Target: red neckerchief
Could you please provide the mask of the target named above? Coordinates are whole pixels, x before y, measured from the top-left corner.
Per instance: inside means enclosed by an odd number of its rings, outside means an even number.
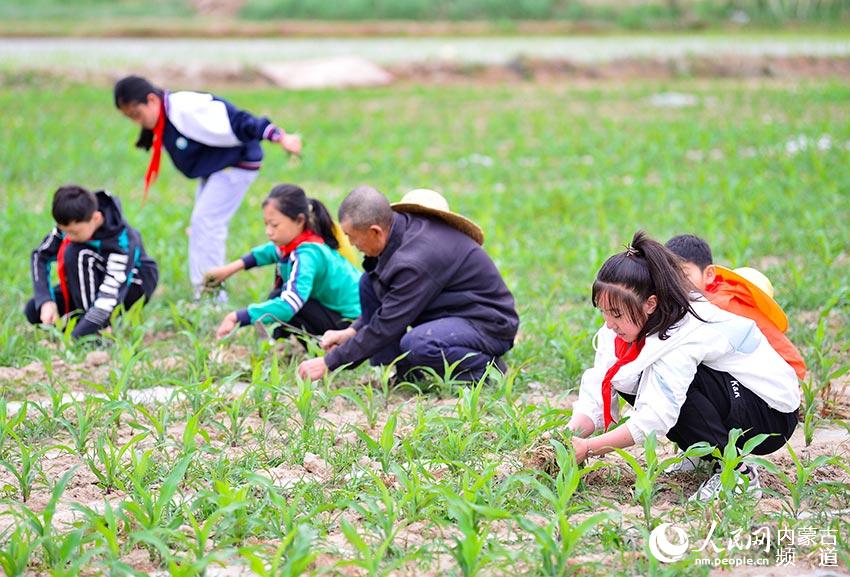
[[[626,342],[618,335],[615,339],[615,355],[617,359],[613,366],[609,368],[604,377],[601,385],[603,405],[604,430],[607,430],[609,426],[613,421],[611,414],[611,392],[612,387],[611,382],[613,378],[621,367],[636,359],[641,351],[645,343],[645,338],[633,343]]]
[[[301,244],[305,242],[311,242],[320,244],[324,244],[324,239],[313,231],[305,228],[301,233],[286,245],[280,245],[279,248],[283,257],[287,257],[289,255]]]
[[[61,290],[64,300],[64,311],[71,311],[71,305],[69,297],[69,290],[67,284],[67,278],[65,270],[64,254],[68,246],[71,242],[70,238],[66,236],[61,243],[57,253],[57,271],[60,283]]]
[[[160,166],[161,154],[165,121],[166,117],[165,104],[165,93],[161,98],[161,104],[160,113],[156,124],[153,130],[152,152],[150,160],[145,176],[144,194],[143,199],[147,199],[149,189],[152,183],[157,179]]]

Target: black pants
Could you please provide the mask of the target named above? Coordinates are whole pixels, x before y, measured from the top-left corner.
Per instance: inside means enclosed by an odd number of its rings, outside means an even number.
[[[105,277],[106,259],[84,244],[70,243],[64,252],[64,269],[69,302],[67,304],[60,285],[53,286],[53,299],[56,304],[59,315],[80,315],[92,307],[97,297],[97,292]],[[155,264],[142,264],[138,269],[134,269],[128,290],[122,303],[125,310],[129,309],[140,299],[148,300],[158,284],[158,270]],[[40,310],[36,309],[35,299],[30,299],[24,307],[24,313],[28,321],[33,324],[40,324]]]
[[[340,314],[326,307],[314,299],[308,299],[297,313],[284,325],[277,326],[273,332],[273,338],[278,339],[284,338],[291,334],[298,334],[292,328],[299,329],[311,335],[320,336],[327,330],[340,330],[348,327],[352,322],[342,318]],[[283,289],[275,289],[269,295],[269,299],[279,298]]]
[[[740,450],[750,438],[760,434],[772,434],[753,450],[754,454],[764,455],[772,453],[781,448],[793,433],[798,421],[798,410],[788,413],[783,413],[772,408],[762,399],[741,384],[731,375],[700,364],[688,391],[677,422],[667,433],[667,437],[683,449],[702,441],[721,448],[727,444],[729,432],[735,427],[745,431],[736,444]],[[634,404],[636,396],[619,393],[630,404]]]

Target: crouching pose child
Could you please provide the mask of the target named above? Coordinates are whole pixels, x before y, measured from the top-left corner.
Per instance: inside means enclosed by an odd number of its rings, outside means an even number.
[[[792,367],[800,380],[806,379],[807,368],[803,358],[785,333],[788,327],[787,316],[773,297],[773,285],[767,277],[757,270],[747,267],[733,270],[714,264],[711,249],[707,242],[697,236],[686,234],[671,238],[664,246],[679,257],[684,274],[699,291],[712,303],[725,310],[754,320],[773,347]]]
[[[325,331],[344,329],[361,314],[359,291],[360,274],[339,251],[340,246],[335,233],[336,228],[325,206],[318,200],[308,198],[303,189],[290,183],[275,186],[262,204],[266,234],[270,242],[255,248],[240,259],[206,272],[206,283],[211,286],[216,286],[237,272],[259,266],[276,264],[275,285],[267,300],[228,314],[217,329],[217,338],[223,338],[237,327],[259,322],[263,324],[277,324],[273,334],[275,338],[282,338],[296,328],[312,335],[322,335]]]
[[[767,455],[781,448],[793,432],[797,422],[800,394],[795,372],[773,348],[752,320],[726,312],[706,301],[699,293],[690,292],[676,255],[638,231],[627,250],[609,258],[600,269],[592,288],[592,302],[602,313],[606,324],[596,333],[595,365],[584,373],[569,427],[577,434],[573,438],[577,461],[642,442],[648,434],[664,435],[684,449],[700,441],[723,448],[733,427],[745,430],[738,442],[739,449],[751,437],[764,433],[770,435],[753,453]],[[721,490],[718,467],[690,499],[709,501]],[[634,407],[626,423],[608,431],[618,394]],[[760,497],[758,471],[752,466],[743,465],[738,472],[749,477],[748,490]],[[602,434],[588,439],[598,429]]]
[[[118,199],[103,190],[94,193],[80,186],[70,185],[61,187],[53,195],[52,213],[56,226],[32,253],[31,272],[34,294],[25,307],[25,315],[30,323],[54,324],[64,315],[81,315],[71,334],[74,338],[96,333],[109,325],[113,311],[121,304],[127,310],[141,298],[147,303],[158,283],[158,271],[156,263],[146,255],[139,232],[127,224],[123,217]],[[50,269],[53,261],[57,262],[59,285],[51,286]]]

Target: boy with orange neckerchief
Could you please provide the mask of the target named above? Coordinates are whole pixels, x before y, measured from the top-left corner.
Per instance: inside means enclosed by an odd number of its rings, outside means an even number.
[[[788,327],[787,316],[773,298],[773,286],[767,277],[755,269],[744,267],[733,270],[713,264],[711,250],[707,242],[696,236],[687,234],[672,237],[665,246],[683,260],[683,271],[696,288],[702,292],[710,302],[727,311],[753,320],[776,351],[794,370],[800,380],[804,380],[807,370],[804,359],[784,333]]]

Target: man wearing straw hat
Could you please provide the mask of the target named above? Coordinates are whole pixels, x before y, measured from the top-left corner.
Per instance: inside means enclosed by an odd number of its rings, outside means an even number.
[[[298,368],[302,377],[319,378],[327,371],[346,365],[355,366],[368,359],[375,365],[388,365],[404,354],[397,366],[397,375],[415,378],[414,368],[430,368],[442,374],[446,363],[460,362],[452,376],[463,381],[476,381],[482,378],[491,363],[505,371],[501,358],[513,345],[519,322],[513,297],[492,260],[483,249],[483,232],[474,222],[450,210],[445,198],[433,190],[419,189],[408,192],[399,203],[392,204],[373,187],[359,186],[348,195],[339,208],[339,223],[354,246],[364,254],[364,273],[360,282],[362,316],[346,330],[325,332],[321,342],[326,356],[304,361]]]

